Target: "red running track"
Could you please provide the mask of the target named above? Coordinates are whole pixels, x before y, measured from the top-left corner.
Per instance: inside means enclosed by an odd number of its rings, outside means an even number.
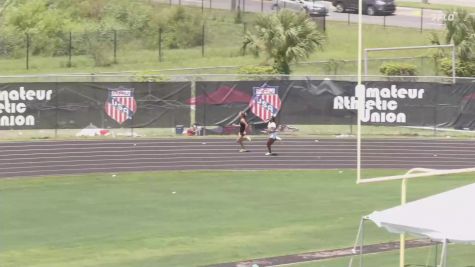
[[[275,143],[274,150],[278,156],[265,156],[265,139],[254,140],[246,145],[252,152],[238,153],[238,146],[233,139],[189,139],[119,140],[105,141],[48,141],[26,142],[0,142],[0,178],[57,175],[85,173],[111,173],[136,171],[183,170],[231,170],[244,169],[248,170],[269,169],[329,169],[356,168],[356,141],[352,139],[290,139]],[[365,140],[362,144],[362,168],[409,169],[415,167],[446,169],[475,167],[475,142],[463,140],[376,139],[378,140]]]

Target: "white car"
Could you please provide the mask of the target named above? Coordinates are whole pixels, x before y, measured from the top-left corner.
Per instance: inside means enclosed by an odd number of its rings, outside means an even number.
[[[273,0],[272,10],[288,9],[300,12],[305,11],[308,15],[313,16],[326,16],[328,12],[327,8],[322,1],[306,0]]]

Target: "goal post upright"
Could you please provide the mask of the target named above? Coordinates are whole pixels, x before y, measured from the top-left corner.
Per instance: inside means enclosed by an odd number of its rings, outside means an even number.
[[[358,90],[365,86],[362,84],[362,63],[363,55],[362,57],[363,49],[363,43],[362,22],[363,24],[362,18],[363,0],[358,0],[358,58],[357,79],[358,79],[356,88],[355,89],[355,95],[357,98],[357,108],[358,106],[357,115],[357,184],[361,178],[361,120],[363,109],[363,102],[361,96],[361,90]]]
[[[451,48],[452,74],[452,83],[456,83],[456,52],[455,45],[453,44],[448,44],[446,45],[438,45],[416,46],[397,47],[377,48],[368,48],[364,49],[364,75],[367,76],[368,74],[368,64],[369,59],[368,57],[370,52],[387,51],[413,50],[425,49],[432,48]]]

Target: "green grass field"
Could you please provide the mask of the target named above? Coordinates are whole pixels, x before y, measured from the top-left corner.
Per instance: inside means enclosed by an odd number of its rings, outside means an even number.
[[[2,267],[98,267],[197,266],[216,263],[352,246],[356,233],[360,217],[375,210],[387,208],[398,204],[400,183],[396,182],[366,185],[355,185],[355,172],[350,170],[313,171],[169,172],[142,173],[104,174],[76,176],[0,180],[0,261]],[[473,182],[473,176],[463,175],[455,177],[444,177],[415,180],[409,183],[409,199],[414,199]],[[366,243],[394,240],[398,238],[368,224]],[[375,266],[396,266],[398,258],[394,253],[390,255],[371,256],[367,259],[381,264]],[[347,259],[308,264],[300,266],[346,266]],[[382,170],[370,172],[372,176],[399,173],[395,171]],[[468,257],[466,252],[458,259],[466,265],[470,262],[462,261]],[[420,253],[414,252],[418,259],[426,255],[423,249]]]
[[[54,57],[47,57],[39,55],[31,55],[29,59],[29,70],[26,70],[26,53],[15,58],[0,58],[0,69],[3,75],[59,73],[87,73],[133,71],[141,72],[153,70],[157,73],[166,74],[202,73],[204,70],[177,70],[183,68],[197,68],[223,66],[239,66],[254,65],[263,63],[264,59],[247,55],[243,56],[240,50],[245,30],[252,30],[252,23],[257,14],[245,13],[245,19],[246,25],[233,23],[235,14],[228,11],[218,11],[214,10],[206,14],[207,18],[205,40],[204,57],[201,46],[185,49],[162,49],[162,62],[158,60],[158,48],[153,50],[145,48],[140,40],[126,43],[118,36],[117,63],[106,67],[95,66],[91,56],[83,55],[72,55],[72,68],[67,68],[68,56]],[[327,42],[324,46],[324,50],[313,53],[307,61],[322,61],[335,60],[339,65],[329,69],[326,64],[318,63],[293,66],[294,74],[311,74],[315,75],[326,74],[352,75],[356,72],[357,50],[354,46],[357,42],[357,26],[353,17],[352,25],[344,22],[327,21]],[[384,28],[381,20],[381,25],[364,25],[364,48],[411,46],[430,45],[430,30],[422,33],[418,29],[391,27]],[[431,56],[435,50],[420,51],[410,51],[406,50],[399,53],[378,53],[377,57],[412,57]],[[407,59],[409,63],[418,65],[419,75],[434,75],[433,64],[430,59],[420,63],[421,60]],[[205,73],[237,73],[237,68],[222,69],[218,68],[212,70],[206,69]],[[370,74],[379,74],[378,70],[382,60],[370,65]],[[113,47],[105,57],[113,60]],[[79,33],[73,33],[73,39],[78,37]],[[197,9],[189,8],[194,13]]]
[[[422,8],[426,9],[443,10],[443,11],[448,10],[452,10],[458,8],[462,8],[467,10],[468,12],[473,13],[475,12],[475,7],[471,6],[464,6],[449,4],[436,4],[432,3],[426,4],[422,3],[422,1],[418,3],[418,2],[399,1],[398,0],[397,5],[401,7]]]

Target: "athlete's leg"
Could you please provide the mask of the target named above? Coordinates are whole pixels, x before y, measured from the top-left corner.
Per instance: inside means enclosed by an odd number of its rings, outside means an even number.
[[[239,133],[237,141],[237,143],[239,143],[241,148],[240,151],[240,152],[244,152],[247,151],[243,143],[244,139],[245,141],[245,136],[244,136],[240,133]]]
[[[269,155],[270,154],[272,154],[271,145],[272,147],[272,145],[275,141],[275,139],[269,138],[267,142],[267,147]]]

